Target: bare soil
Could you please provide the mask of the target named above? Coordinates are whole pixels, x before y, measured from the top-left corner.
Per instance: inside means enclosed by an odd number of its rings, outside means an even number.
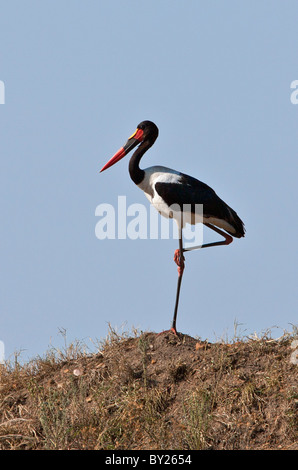
[[[297,378],[298,366],[290,360],[293,350],[291,346],[293,338],[276,341],[271,339],[236,341],[231,344],[204,342],[186,335],[165,332],[161,334],[147,333],[132,337],[120,337],[115,334],[103,344],[99,352],[89,355],[71,349],[62,359],[50,354],[22,366],[0,366],[0,449],[150,449],[185,450],[212,449],[225,450],[248,449],[262,449],[298,450],[298,399]]]

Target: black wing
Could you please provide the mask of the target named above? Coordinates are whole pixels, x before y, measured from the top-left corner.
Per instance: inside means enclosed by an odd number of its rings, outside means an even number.
[[[235,211],[231,208],[221,199],[217,195],[213,189],[206,184],[190,176],[180,173],[180,183],[175,183],[157,182],[155,185],[155,190],[169,206],[176,204],[183,210],[183,204],[187,204],[191,206],[191,212],[195,215],[195,204],[203,204],[203,214],[205,218],[215,217],[224,220],[234,227],[236,233],[231,233],[231,235],[239,238],[244,236],[244,227],[243,223]]]

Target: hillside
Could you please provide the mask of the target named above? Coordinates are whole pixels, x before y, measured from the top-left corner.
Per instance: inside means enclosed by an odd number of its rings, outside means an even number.
[[[71,345],[64,353],[51,352],[24,365],[0,365],[0,449],[102,449],[111,450],[130,449],[192,450],[199,449],[298,449],[298,392],[297,388],[298,366],[291,360],[293,337],[287,335],[279,341],[266,338],[235,341],[230,344],[222,343],[210,343],[183,335],[145,333],[132,336],[119,336],[113,331],[107,340],[102,343],[99,352],[87,355],[77,345]]]

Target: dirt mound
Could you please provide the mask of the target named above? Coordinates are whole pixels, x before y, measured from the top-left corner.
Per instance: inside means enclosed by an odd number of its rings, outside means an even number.
[[[115,335],[105,342],[98,353],[90,355],[75,353],[76,358],[59,359],[51,355],[17,368],[1,367],[0,384],[0,449],[151,449],[181,450],[204,449],[297,449],[298,412],[297,365],[291,360],[293,337],[277,341],[269,339],[240,341],[231,344],[203,342],[188,336],[164,332],[158,335],[154,333],[145,333],[135,337],[120,337]]]

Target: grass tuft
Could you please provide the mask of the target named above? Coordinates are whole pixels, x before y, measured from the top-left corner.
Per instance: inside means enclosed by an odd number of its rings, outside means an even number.
[[[242,338],[236,323],[233,339],[211,343],[183,335],[176,336],[170,333],[157,334],[145,332],[119,333],[110,326],[108,336],[97,344],[93,353],[81,342],[67,343],[65,330],[60,330],[65,344],[61,349],[52,348],[42,357],[38,357],[24,364],[20,363],[20,355],[16,354],[12,362],[0,365],[0,449],[55,449],[107,449],[111,450],[126,449],[202,450],[209,449],[298,449],[298,412],[297,365],[293,359],[297,345],[297,328],[291,333],[284,332],[280,338],[274,340],[269,332]]]

